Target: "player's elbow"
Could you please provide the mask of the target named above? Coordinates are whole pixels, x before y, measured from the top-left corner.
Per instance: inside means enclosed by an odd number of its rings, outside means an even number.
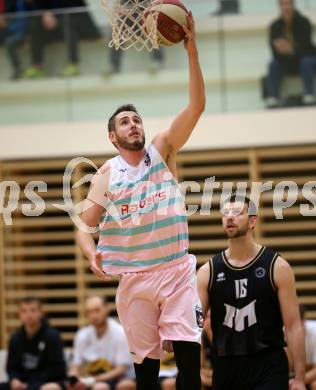
[[[76,231],[75,235],[75,239],[77,244],[79,244],[80,247],[84,246],[87,240],[92,234],[92,232],[86,231],[88,230],[84,228],[80,228]]]
[[[298,318],[294,318],[289,320],[285,322],[285,328],[286,338],[290,341],[294,339],[304,339],[304,327],[302,321]]]
[[[198,99],[195,100],[193,109],[196,116],[200,117],[205,110],[206,104],[206,99],[204,94],[201,94]]]

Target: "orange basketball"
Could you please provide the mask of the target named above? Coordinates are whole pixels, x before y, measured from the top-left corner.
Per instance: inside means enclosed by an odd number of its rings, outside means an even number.
[[[155,20],[157,20],[157,38],[159,45],[165,45],[169,46],[177,43],[181,41],[185,38],[185,33],[182,27],[184,25],[188,25],[187,19],[188,11],[184,5],[178,0],[162,0],[162,2],[156,5],[152,5],[149,10],[145,12],[144,19],[144,23],[145,31],[151,31],[154,27]],[[158,13],[157,19],[153,16],[153,11]]]

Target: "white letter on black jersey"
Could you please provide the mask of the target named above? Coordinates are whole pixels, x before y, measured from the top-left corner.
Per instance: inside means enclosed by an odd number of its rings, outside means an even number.
[[[230,328],[234,329],[238,332],[245,330],[246,326],[245,321],[247,316],[248,323],[247,328],[253,325],[257,322],[255,310],[255,305],[256,299],[241,309],[237,309],[231,305],[225,304],[226,310],[226,314],[225,319],[223,324]]]

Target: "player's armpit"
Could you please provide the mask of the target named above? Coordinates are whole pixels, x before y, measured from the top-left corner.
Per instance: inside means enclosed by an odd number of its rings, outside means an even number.
[[[89,191],[87,197],[84,202],[83,205],[81,217],[81,221],[83,226],[94,227],[98,225],[100,221],[101,216],[109,205],[109,199],[107,195],[108,184],[109,180],[109,175],[110,171],[106,163],[97,172],[93,177],[91,182]],[[79,229],[82,230],[81,228],[79,225]]]

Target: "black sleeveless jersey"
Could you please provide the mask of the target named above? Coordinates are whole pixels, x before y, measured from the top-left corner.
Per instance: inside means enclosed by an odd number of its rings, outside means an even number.
[[[211,320],[215,353],[219,356],[230,356],[247,355],[274,348],[282,348],[284,344],[283,323],[276,289],[273,278],[273,271],[275,260],[279,257],[277,253],[266,247],[262,247],[257,256],[244,267],[234,267],[228,261],[224,251],[210,259],[209,303],[211,308]]]

